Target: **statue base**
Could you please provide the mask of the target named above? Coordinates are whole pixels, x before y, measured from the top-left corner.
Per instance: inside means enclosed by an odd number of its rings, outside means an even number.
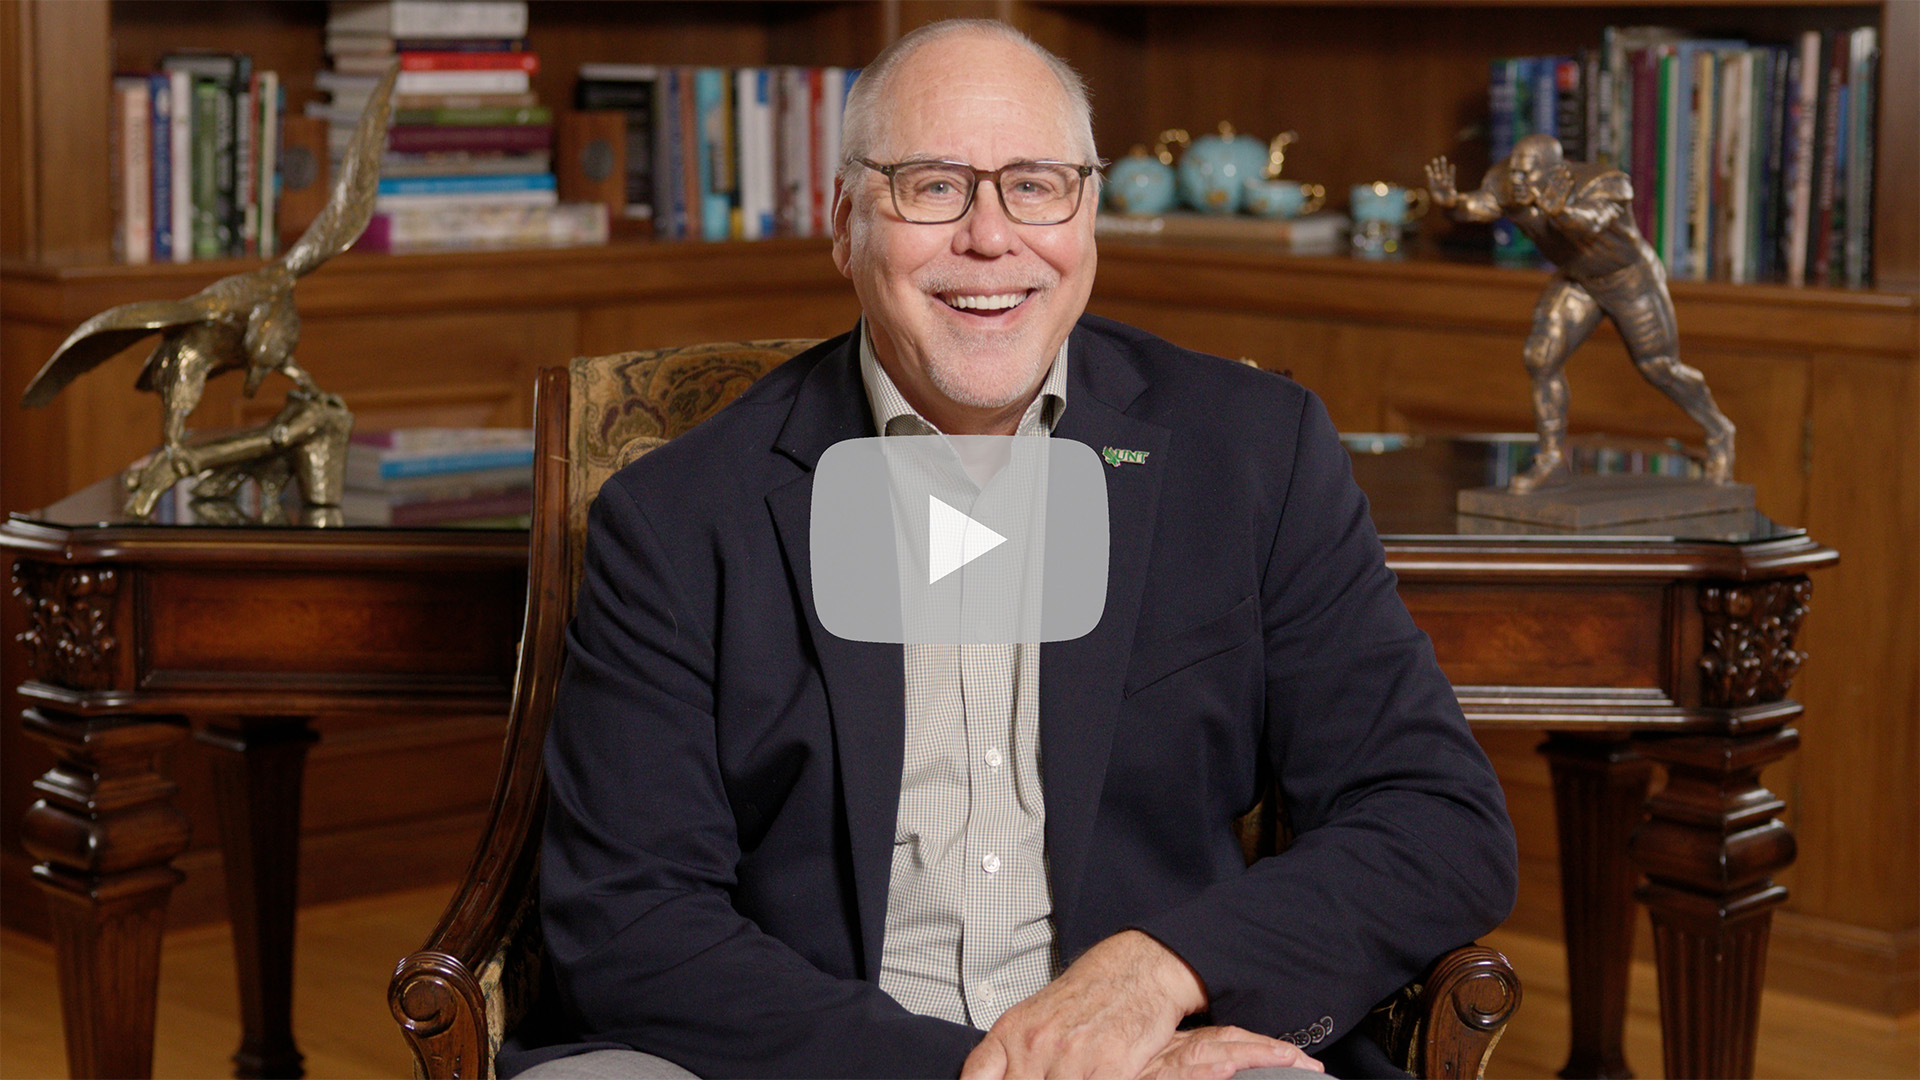
[[[1515,494],[1500,486],[1465,489],[1458,491],[1455,504],[1459,513],[1573,529],[1586,529],[1657,520],[1754,510],[1754,487],[1740,483],[1717,484],[1698,479],[1651,475],[1583,475],[1524,494]]]

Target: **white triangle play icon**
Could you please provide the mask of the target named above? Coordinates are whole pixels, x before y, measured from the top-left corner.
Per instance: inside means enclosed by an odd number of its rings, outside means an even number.
[[[959,568],[1006,542],[1006,538],[930,494],[928,545],[929,585],[933,584]]]

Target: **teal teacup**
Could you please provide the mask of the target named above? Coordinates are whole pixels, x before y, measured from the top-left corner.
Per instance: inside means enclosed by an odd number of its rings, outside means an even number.
[[[1292,218],[1317,211],[1325,202],[1325,188],[1318,184],[1306,184],[1289,180],[1262,180],[1247,180],[1244,184],[1244,205],[1248,212],[1258,216],[1272,218]]]

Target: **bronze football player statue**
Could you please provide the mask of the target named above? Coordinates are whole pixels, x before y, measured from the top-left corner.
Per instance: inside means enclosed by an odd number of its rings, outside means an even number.
[[[297,280],[352,245],[371,220],[388,124],[388,108],[398,69],[396,65],[383,77],[364,110],[326,207],[281,258],[257,270],[229,276],[182,300],[135,302],[111,309],[85,321],[62,344],[26,388],[21,404],[29,408],[45,405],[77,377],[154,332],[162,335],[138,376],[136,388],[157,392],[163,404],[162,444],[146,462],[126,474],[126,514],[139,520],[151,517],[161,496],[180,479],[205,474],[212,490],[230,490],[237,476],[248,474],[276,492],[288,477],[298,480],[308,507],[338,507],[343,486],[345,449],[353,418],[338,397],[322,392],[293,356],[300,329],[292,293]],[[279,416],[263,427],[195,444],[186,443],[186,420],[200,402],[208,378],[233,370],[245,370],[244,394],[251,398],[267,375],[278,371],[296,384]]]
[[[1520,140],[1509,157],[1490,168],[1478,191],[1459,193],[1455,187],[1455,166],[1439,156],[1426,169],[1432,204],[1452,210],[1457,220],[1487,223],[1506,215],[1557,268],[1535,307],[1533,327],[1525,347],[1539,442],[1532,468],[1512,478],[1509,491],[1524,495],[1563,471],[1569,389],[1563,371],[1567,357],[1588,337],[1604,314],[1614,322],[1637,369],[1705,429],[1708,456],[1705,479],[1718,485],[1730,482],[1733,468],[1735,427],[1717,407],[1701,372],[1679,361],[1676,318],[1662,262],[1637,229],[1631,213],[1633,193],[1627,174],[1608,166],[1564,161],[1561,144],[1549,135],[1531,135]]]

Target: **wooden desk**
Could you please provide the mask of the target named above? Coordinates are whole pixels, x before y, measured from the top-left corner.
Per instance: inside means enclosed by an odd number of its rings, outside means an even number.
[[[356,712],[409,716],[505,713],[525,591],[525,533],[504,531],[202,527],[100,523],[104,490],[91,489],[40,514],[0,523],[0,547],[12,558],[14,590],[32,612],[23,640],[34,677],[22,686],[27,734],[52,748],[59,761],[40,780],[21,832],[51,910],[70,1072],[76,1077],[143,1077],[151,1074],[159,952],[168,898],[180,875],[169,862],[187,846],[190,824],[172,802],[174,785],[159,769],[163,753],[188,734],[219,750],[214,771],[239,981],[243,1039],[235,1058],[238,1076],[301,1076],[302,1066],[289,1023],[302,773],[315,715]]]
[[[61,756],[23,828],[54,910],[72,1074],[144,1076],[150,1068],[160,924],[186,831],[154,756],[187,732],[235,753],[223,774],[223,845],[230,860],[244,1018],[241,1076],[300,1074],[287,1017],[292,931],[292,845],[309,714],[342,709],[503,708],[525,586],[523,534],[177,528],[14,521],[0,527],[0,544],[16,557],[15,587],[35,610],[29,730]],[[1786,892],[1770,876],[1793,861],[1793,840],[1757,773],[1795,748],[1800,705],[1784,697],[1802,659],[1793,642],[1811,591],[1807,574],[1838,559],[1803,533],[1756,516],[1733,522],[1685,521],[1678,536],[1481,535],[1451,511],[1453,490],[1476,480],[1476,461],[1439,442],[1421,450],[1355,458],[1405,599],[1434,644],[1470,720],[1479,726],[1542,729],[1556,791],[1574,1028],[1567,1076],[1619,1076],[1635,894],[1649,907],[1655,929],[1667,1076],[1750,1076],[1768,926]],[[1654,762],[1668,768],[1666,787],[1649,797]]]

